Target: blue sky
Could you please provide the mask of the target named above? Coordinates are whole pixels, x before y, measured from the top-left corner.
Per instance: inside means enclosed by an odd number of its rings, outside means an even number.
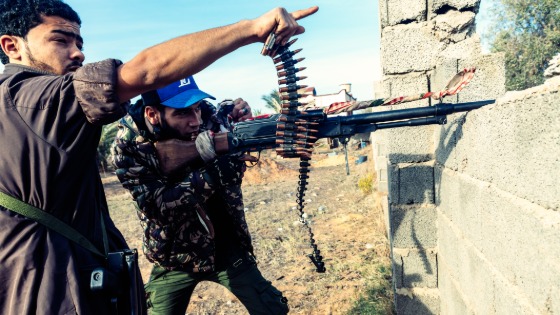
[[[236,1],[216,0],[201,1],[183,0],[140,1],[122,0],[66,0],[82,17],[82,35],[85,40],[84,50],[87,63],[108,58],[116,58],[127,62],[143,49],[180,35],[256,17],[277,6],[282,6],[291,11],[314,5],[319,5],[319,12],[299,22],[306,27],[306,33],[298,36],[298,41],[292,48],[304,48],[298,56],[307,58],[300,65],[308,68],[300,74],[307,76],[301,83],[315,87],[318,94],[327,94],[339,92],[341,83],[352,83],[352,94],[359,100],[373,99],[373,83],[381,78],[379,21],[377,0],[335,0],[299,1],[293,0],[259,1],[240,0]],[[278,88],[276,72],[271,59],[260,55],[262,44],[254,44],[241,48],[219,60],[195,76],[200,88],[219,99],[242,97],[253,107],[262,109],[264,102],[260,97]],[[483,6],[489,0],[483,0]]]
[[[300,65],[308,68],[300,74],[309,77],[301,83],[316,87],[318,95],[338,92],[341,83],[351,83],[354,96],[362,100],[373,98],[373,82],[380,78],[381,72],[379,65],[379,26],[376,0],[319,0],[314,2],[289,0],[270,1],[226,0],[193,1],[189,0],[133,1],[125,0],[66,0],[78,12],[82,20],[82,35],[85,41],[84,48],[87,63],[108,58],[117,58],[126,62],[143,49],[180,35],[257,17],[275,7],[282,6],[291,11],[315,5],[321,7],[316,14],[299,22],[306,28],[306,33],[301,35],[293,48],[304,48],[298,55],[307,58]],[[199,87],[219,99],[242,97],[253,107],[263,108],[262,96],[278,88],[276,72],[271,59],[260,55],[262,44],[253,44],[242,48],[219,60],[195,76]]]

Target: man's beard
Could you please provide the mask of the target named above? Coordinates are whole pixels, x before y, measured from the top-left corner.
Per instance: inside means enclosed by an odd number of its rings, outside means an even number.
[[[33,55],[30,50],[28,45],[25,45],[25,53],[30,62],[30,66],[39,70],[45,71],[51,73],[61,75],[63,75],[69,72],[65,69],[63,69],[64,73],[60,73],[55,69],[51,66],[43,62],[37,60]],[[72,67],[75,66],[81,67],[82,63],[77,61],[73,61],[68,67]]]
[[[159,136],[160,140],[175,139],[186,141],[194,141],[198,135],[199,132],[196,132],[190,133],[186,135],[182,135],[176,130],[172,128],[167,124],[166,120],[162,117],[160,119],[160,132]]]
[[[31,52],[28,45],[26,45],[25,48],[25,53],[30,62],[30,66],[37,69],[51,73],[58,74],[54,68],[47,64],[43,62],[36,60]]]

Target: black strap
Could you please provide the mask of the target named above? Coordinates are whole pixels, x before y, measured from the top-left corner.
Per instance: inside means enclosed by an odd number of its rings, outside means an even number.
[[[69,225],[52,215],[42,210],[0,191],[0,205],[10,210],[35,221],[58,233],[85,248],[93,253],[102,257],[106,257],[103,253],[98,250],[86,237]],[[102,226],[104,238],[104,244],[106,241],[106,235],[102,216]]]

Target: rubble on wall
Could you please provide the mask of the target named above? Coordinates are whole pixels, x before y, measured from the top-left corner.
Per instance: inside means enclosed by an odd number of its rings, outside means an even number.
[[[544,75],[545,77],[549,78],[560,75],[560,54],[559,52],[549,63],[549,67],[545,70]]]
[[[471,11],[460,12],[452,9],[445,14],[439,15],[431,21],[434,36],[440,41],[448,44],[451,43],[456,43],[464,40],[474,32],[475,28],[475,23],[474,23],[476,14]]]
[[[445,13],[450,10],[455,10],[463,12],[470,11],[476,13],[478,12],[481,0],[428,0],[428,11],[429,13],[428,20],[430,20],[436,16]]]

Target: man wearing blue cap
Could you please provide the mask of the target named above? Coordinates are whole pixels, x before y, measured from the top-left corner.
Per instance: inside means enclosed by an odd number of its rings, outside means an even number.
[[[159,89],[142,94],[142,98],[130,109],[130,115],[120,120],[120,129],[115,140],[114,159],[119,180],[131,193],[138,206],[138,212],[144,231],[144,249],[146,256],[154,265],[146,290],[151,314],[185,314],[192,292],[200,281],[211,281],[222,284],[238,297],[251,314],[286,314],[288,310],[287,299],[268,281],[263,277],[256,265],[250,236],[244,213],[241,185],[245,165],[239,156],[222,155],[227,153],[226,133],[217,133],[213,130],[204,130],[208,122],[201,119],[201,111],[208,103],[204,99],[216,99],[199,89],[192,76]],[[234,122],[253,117],[248,104],[241,99],[237,99],[230,115]],[[166,141],[184,141],[185,150],[165,153],[166,159],[161,158],[162,144]],[[188,162],[176,164],[175,159]]]

